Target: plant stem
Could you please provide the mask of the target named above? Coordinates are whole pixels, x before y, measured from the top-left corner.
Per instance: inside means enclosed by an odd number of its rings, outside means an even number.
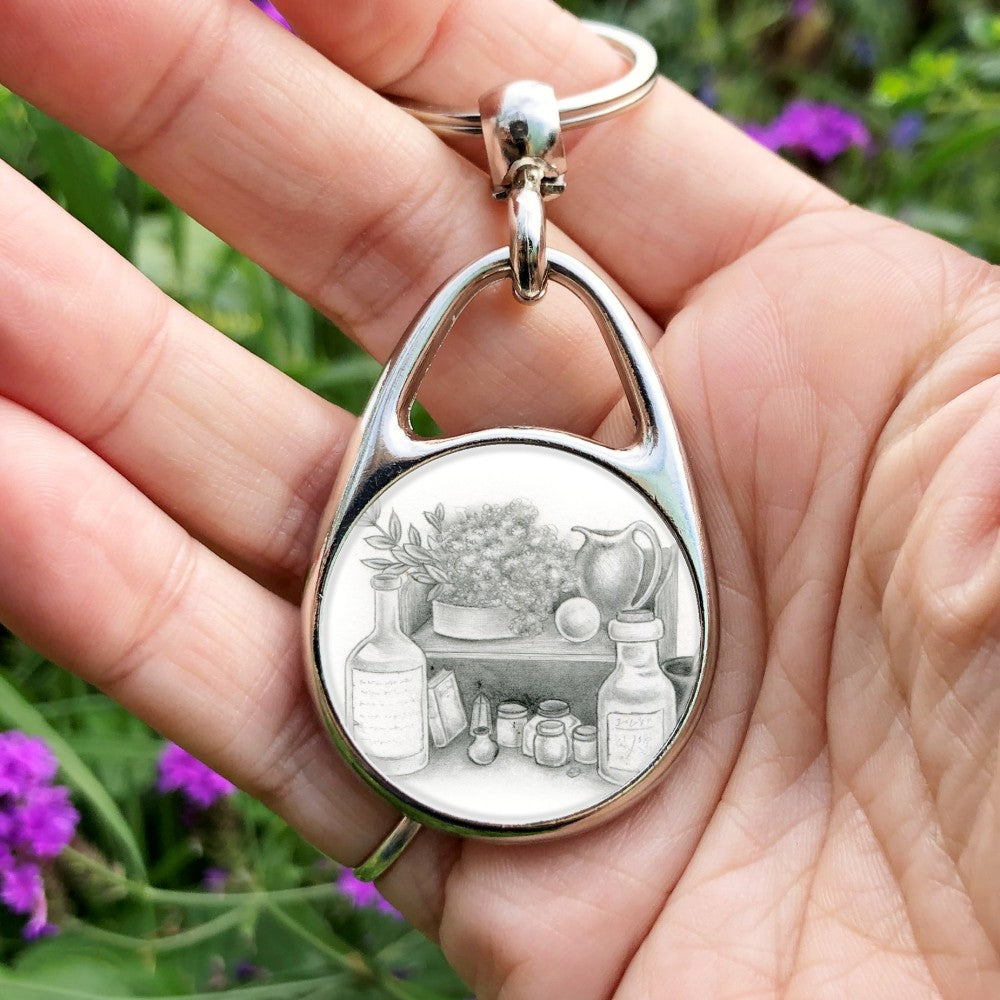
[[[264,904],[267,910],[280,922],[318,952],[340,966],[364,979],[378,979],[377,974],[363,954],[355,950],[348,944],[331,932],[334,944],[322,939],[287,913],[274,901],[269,900]]]
[[[112,932],[79,920],[74,920],[67,924],[67,929],[74,930],[93,940],[139,952],[163,953],[180,950],[213,938],[238,925],[247,917],[256,912],[257,906],[248,905],[225,912],[199,925],[168,936],[156,938],[146,938]]]
[[[318,952],[348,969],[364,980],[377,983],[386,993],[401,1000],[417,1000],[416,996],[406,983],[402,982],[379,967],[373,960],[354,949],[331,932],[333,943],[319,937],[288,914],[279,906],[270,902],[265,905],[273,916]]]
[[[277,889],[263,889],[247,892],[223,893],[171,890],[147,885],[136,881],[67,846],[63,851],[72,856],[74,863],[89,868],[119,883],[132,898],[152,903],[183,907],[212,908],[225,908],[244,907],[249,904],[262,905],[270,900],[277,902],[296,902],[335,897],[338,891],[332,883]]]

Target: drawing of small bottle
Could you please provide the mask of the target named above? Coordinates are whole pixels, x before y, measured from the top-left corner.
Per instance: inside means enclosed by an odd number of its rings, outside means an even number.
[[[428,762],[428,701],[425,658],[423,652],[400,628],[400,576],[376,575],[371,580],[374,596],[375,619],[373,632],[348,655],[346,666],[346,699],[348,729],[375,767],[386,775],[406,775],[422,769]]]
[[[617,647],[615,668],[598,691],[598,774],[613,784],[624,784],[634,778],[652,762],[674,730],[676,723],[676,697],[673,686],[660,668],[658,658],[658,640],[663,636],[663,623],[647,610],[622,610],[609,624],[607,632]]]
[[[476,728],[485,727],[492,736],[493,730],[492,708],[489,697],[482,691],[481,682],[478,692],[473,701],[470,714],[471,718],[469,729],[470,735],[474,735]]]

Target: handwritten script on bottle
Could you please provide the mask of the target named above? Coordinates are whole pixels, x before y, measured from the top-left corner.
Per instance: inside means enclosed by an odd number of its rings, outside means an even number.
[[[610,767],[635,772],[642,770],[651,762],[664,744],[666,737],[663,710],[647,713],[628,713],[612,712],[607,715],[608,739],[608,763]]]
[[[423,669],[388,673],[367,671],[355,668],[352,675],[354,735],[368,753],[385,758],[399,758],[418,753],[423,749],[424,727],[421,704],[424,675]]]

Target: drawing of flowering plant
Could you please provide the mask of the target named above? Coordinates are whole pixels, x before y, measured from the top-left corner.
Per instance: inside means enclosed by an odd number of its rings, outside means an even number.
[[[423,515],[429,526],[424,537],[413,524],[407,529],[405,541],[402,524],[395,510],[391,512],[386,527],[379,525],[377,511],[369,522],[376,531],[365,539],[369,545],[385,554],[361,561],[381,573],[407,575],[431,588],[428,599],[468,607],[506,607],[510,613],[509,626],[518,636],[538,635],[561,595],[575,586],[574,556],[568,543],[560,539],[554,525],[537,525],[538,509],[523,498],[501,504],[488,504],[458,512],[448,519],[442,503]]]

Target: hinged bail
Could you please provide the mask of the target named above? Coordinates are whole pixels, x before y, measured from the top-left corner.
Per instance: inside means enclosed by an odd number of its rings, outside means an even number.
[[[555,197],[564,190],[566,165],[558,104],[552,87],[535,81],[524,80],[513,82],[486,92],[480,98],[479,105],[494,195],[500,201],[510,196],[518,170],[532,164],[541,172],[541,195],[546,198]]]
[[[544,200],[558,196],[565,188],[566,159],[562,140],[559,110],[553,89],[547,85],[533,81],[517,81],[484,93],[480,99],[480,111],[494,195],[499,200],[507,199],[510,230],[510,262],[515,295],[522,302],[535,302],[544,294],[547,272]]]

